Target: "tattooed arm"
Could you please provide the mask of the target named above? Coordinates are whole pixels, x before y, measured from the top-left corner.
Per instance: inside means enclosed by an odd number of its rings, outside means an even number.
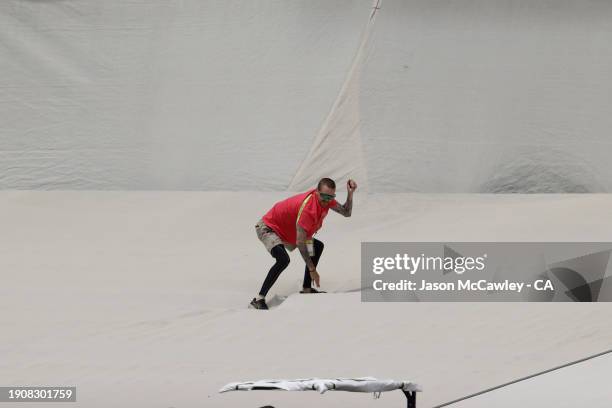
[[[296,243],[301,255],[304,260],[309,271],[317,270],[315,266],[311,259],[306,245],[307,235],[306,231],[299,225],[297,225],[297,236]]]
[[[300,226],[296,224],[297,236],[296,243],[301,255],[305,262],[310,274],[312,281],[314,281],[316,286],[320,288],[320,278],[315,266],[310,256],[306,245],[307,235],[306,231]]]
[[[331,211],[332,210],[346,217],[350,217],[351,216],[352,208],[352,193],[347,194],[347,199],[345,203],[341,205],[339,203],[336,207],[331,207]]]
[[[345,203],[331,208],[334,211],[346,217],[350,217],[352,212],[353,192],[357,189],[357,184],[352,180],[347,181],[347,198]]]

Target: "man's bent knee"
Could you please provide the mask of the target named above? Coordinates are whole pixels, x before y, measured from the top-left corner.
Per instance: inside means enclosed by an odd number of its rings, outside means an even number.
[[[280,244],[274,247],[273,247],[271,251],[271,255],[276,259],[277,263],[285,267],[289,265],[290,261],[290,258],[283,246],[283,245]]]
[[[315,247],[317,250],[317,252],[321,252],[322,251],[324,247],[324,243],[321,241],[316,239],[315,238],[313,243]]]

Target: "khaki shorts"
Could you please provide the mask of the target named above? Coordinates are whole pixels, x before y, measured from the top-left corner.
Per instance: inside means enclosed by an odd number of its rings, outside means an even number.
[[[297,247],[294,245],[283,242],[281,238],[269,227],[260,219],[255,226],[256,233],[258,238],[263,244],[269,253],[276,245],[282,244],[287,250],[292,251]]]

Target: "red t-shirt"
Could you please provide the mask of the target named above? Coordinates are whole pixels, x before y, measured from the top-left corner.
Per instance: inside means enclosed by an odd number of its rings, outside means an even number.
[[[306,232],[309,239],[320,229],[329,209],[339,204],[334,198],[327,206],[322,206],[314,193],[317,189],[313,189],[306,192],[288,198],[275,204],[263,217],[263,222],[278,234],[277,235],[285,242],[296,246],[296,221]],[[301,212],[298,221],[298,214],[302,205],[309,195],[311,195]]]

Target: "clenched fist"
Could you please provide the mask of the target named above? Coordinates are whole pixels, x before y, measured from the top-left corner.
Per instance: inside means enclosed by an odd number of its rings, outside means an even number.
[[[347,191],[351,193],[355,191],[357,188],[357,184],[354,180],[350,179],[347,182]]]

